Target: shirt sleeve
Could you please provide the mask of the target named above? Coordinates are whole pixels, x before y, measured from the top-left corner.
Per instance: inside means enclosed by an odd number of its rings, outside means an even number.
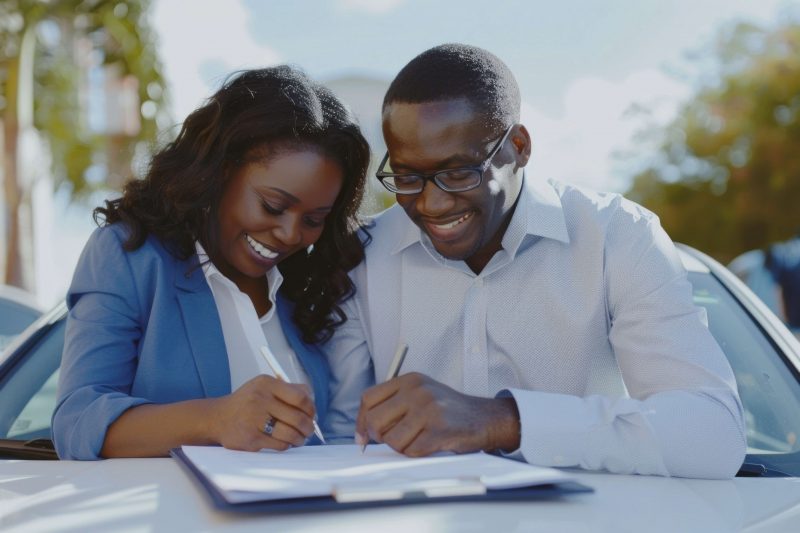
[[[363,391],[375,384],[373,365],[365,332],[363,328],[356,295],[345,302],[341,307],[347,318],[346,322],[337,328],[332,338],[321,347],[327,355],[331,369],[330,392],[330,404],[327,416],[323,424],[323,430],[326,436],[331,435],[330,443],[348,443],[353,441],[356,419]]]
[[[609,229],[605,250],[605,279],[609,326],[609,337],[628,393],[628,397],[579,396],[513,389],[499,393],[515,398],[521,418],[521,446],[512,455],[534,464],[628,473],[705,478],[728,478],[734,476],[745,457],[746,447],[743,411],[730,365],[707,327],[705,311],[693,305],[691,286],[673,244],[652,214],[642,213],[637,218],[615,221]]]
[[[69,313],[67,318],[64,348],[58,386],[57,403],[52,422],[53,440],[59,456],[63,459],[98,460],[108,427],[128,408],[149,402],[145,399],[129,396],[136,370],[138,342],[141,336],[141,317],[132,272],[118,235],[108,227],[96,231],[89,240],[80,258],[67,298]]]

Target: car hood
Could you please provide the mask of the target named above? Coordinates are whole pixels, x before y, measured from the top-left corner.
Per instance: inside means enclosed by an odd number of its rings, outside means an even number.
[[[552,500],[522,503],[436,504],[295,515],[239,515],[215,511],[199,486],[171,459],[122,459],[88,462],[61,461],[57,462],[11,460],[0,461],[0,521],[5,531],[47,531],[68,529],[79,531],[142,530],[267,531],[357,531],[466,531],[725,531],[742,530],[765,532],[794,530],[800,521],[800,478],[742,478],[720,481],[617,475],[570,471],[578,481],[595,489],[593,493],[573,495]]]

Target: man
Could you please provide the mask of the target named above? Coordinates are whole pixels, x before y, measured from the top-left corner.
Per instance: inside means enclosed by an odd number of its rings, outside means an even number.
[[[788,240],[775,243],[768,247],[765,255],[764,266],[771,275],[775,283],[774,296],[779,306],[779,314],[790,329],[796,336],[800,337],[800,236],[796,236]]]
[[[602,469],[614,472],[721,478],[733,476],[745,456],[743,412],[729,364],[704,323],[705,315],[693,305],[690,285],[673,245],[652,213],[616,195],[591,194],[569,186],[524,178],[524,168],[532,151],[529,133],[519,122],[520,98],[516,81],[504,63],[485,50],[458,44],[435,47],[412,60],[393,81],[383,103],[383,130],[388,149],[377,176],[396,196],[398,204],[375,218],[365,261],[352,272],[358,294],[344,306],[348,319],[327,346],[333,371],[331,431],[385,443],[407,455],[418,456],[440,451],[499,451],[534,464]],[[397,346],[403,342],[410,347],[399,377],[382,383]]]

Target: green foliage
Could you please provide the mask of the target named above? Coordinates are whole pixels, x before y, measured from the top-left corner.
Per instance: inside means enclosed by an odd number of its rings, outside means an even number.
[[[117,182],[130,176],[130,157],[137,143],[154,141],[158,128],[154,112],[145,116],[139,111],[140,129],[133,135],[118,135],[111,138],[106,132],[93,130],[90,126],[87,98],[99,96],[87,91],[90,72],[111,68],[120,78],[129,75],[138,80],[139,103],[151,101],[157,110],[161,108],[164,100],[164,85],[155,48],[155,37],[146,16],[150,0],[3,0],[0,6],[0,52],[0,94],[8,94],[12,87],[5,86],[7,69],[17,58],[23,33],[30,28],[36,31],[36,49],[34,61],[34,125],[47,141],[52,156],[54,176],[58,182],[68,181],[74,194],[80,194],[104,183],[87,179],[87,169],[95,164],[107,174],[120,173]],[[8,103],[9,98],[0,99],[0,114]]]
[[[771,30],[740,24],[720,33],[714,59],[716,68],[668,127],[656,133],[661,140],[658,152],[648,166],[635,177],[627,196],[655,211],[673,239],[695,246],[723,261],[729,260],[740,253],[794,235],[800,228],[800,74],[800,23],[790,20]]]

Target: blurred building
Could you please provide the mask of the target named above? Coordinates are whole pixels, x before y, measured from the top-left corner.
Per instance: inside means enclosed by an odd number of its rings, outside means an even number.
[[[382,135],[381,120],[382,102],[390,81],[373,77],[352,75],[336,78],[323,83],[349,106],[358,118],[362,131],[370,145],[372,156],[367,178],[367,185],[364,203],[361,210],[365,214],[372,214],[383,210],[394,202],[394,197],[385,190],[375,177],[375,173],[378,165],[385,154],[386,148]]]

